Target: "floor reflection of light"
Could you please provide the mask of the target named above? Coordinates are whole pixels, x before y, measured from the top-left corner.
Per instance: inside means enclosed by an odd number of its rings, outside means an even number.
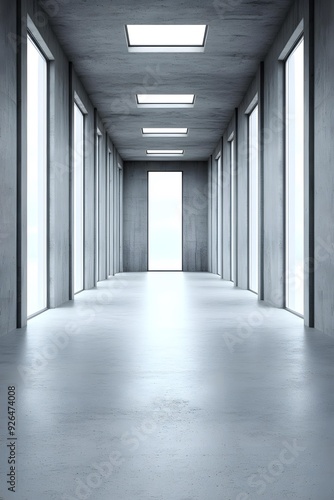
[[[191,339],[187,330],[187,324],[189,320],[189,311],[185,294],[184,277],[183,273],[176,273],[170,272],[164,273],[148,273],[147,282],[146,311],[147,310],[145,330],[141,340],[142,345],[140,350],[145,352],[148,357],[144,361],[147,365],[148,369],[159,369],[159,365],[163,371],[170,372],[177,368],[178,371],[186,367],[188,363],[187,358],[189,354]],[[145,345],[145,350],[141,349]]]
[[[148,296],[149,320],[154,322],[163,326],[175,324],[180,325],[180,320],[184,322],[186,315],[186,298],[184,292],[184,277],[182,273],[150,273],[148,277]]]

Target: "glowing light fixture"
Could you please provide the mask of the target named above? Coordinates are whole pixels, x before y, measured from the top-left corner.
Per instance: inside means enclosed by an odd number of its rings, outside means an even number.
[[[208,31],[208,25],[125,25],[126,38],[129,52],[204,52]]]
[[[146,153],[149,156],[181,156],[184,154],[184,150],[180,150],[174,149],[176,150],[147,150]]]
[[[185,108],[194,107],[195,101],[195,94],[136,94],[137,107],[156,108]]]
[[[142,135],[146,137],[183,137],[187,135],[188,133],[188,129],[186,128],[147,128],[147,127],[142,129]]]

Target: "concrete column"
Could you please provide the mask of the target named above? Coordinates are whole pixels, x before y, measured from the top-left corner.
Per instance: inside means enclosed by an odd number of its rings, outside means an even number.
[[[18,120],[17,125],[17,229],[17,328],[25,327],[27,323],[27,24],[25,21],[27,17],[27,6],[25,0],[17,0],[17,35],[20,42],[16,45],[17,55],[17,116]]]
[[[314,123],[315,117],[315,103],[314,98],[315,94],[314,67],[314,0],[309,0],[305,14],[304,27],[304,55],[305,77],[305,158],[304,162],[305,168],[305,239],[304,243],[305,251],[305,277],[304,316],[305,326],[314,327],[315,323],[314,311],[315,289],[315,276],[317,265],[315,258],[315,236],[314,232],[315,218],[315,184],[314,141],[315,127]]]

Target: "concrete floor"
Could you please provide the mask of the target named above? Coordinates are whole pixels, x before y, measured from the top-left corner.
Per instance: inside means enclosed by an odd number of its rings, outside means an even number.
[[[334,397],[333,388],[334,362],[334,340],[316,331],[305,329],[300,319],[285,311],[259,306],[255,294],[239,290],[211,274],[143,273],[139,274],[122,274],[99,284],[98,289],[78,294],[74,302],[31,319],[26,331],[17,331],[0,339],[1,410],[0,445],[0,497],[24,500],[82,499],[107,500],[232,500],[265,499],[334,500]],[[17,494],[8,493],[5,481],[7,452],[6,385],[17,386]]]

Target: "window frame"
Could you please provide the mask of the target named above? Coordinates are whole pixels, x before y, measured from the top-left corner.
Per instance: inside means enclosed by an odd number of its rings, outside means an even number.
[[[304,71],[303,76],[305,73],[305,37],[304,32],[299,32],[303,25],[301,23],[297,30],[298,35],[293,42],[289,44],[289,49],[284,52],[284,59],[281,59],[283,63],[284,87],[284,141],[284,308],[293,314],[303,319],[305,315],[305,239],[305,183],[305,135],[303,134],[303,145],[302,149],[303,159],[303,212],[304,216],[303,221],[303,251],[304,255],[303,260],[304,261],[303,280],[303,312],[296,311],[290,306],[289,295],[290,272],[289,259],[289,192],[290,188],[289,181],[289,141],[288,136],[289,130],[288,113],[289,115],[288,102],[288,61],[295,51],[303,44],[303,67]],[[305,100],[303,100],[303,132],[305,131]],[[305,92],[305,82],[303,78],[303,96]]]
[[[27,224],[26,228],[27,240],[27,256],[26,260],[27,270],[27,284],[26,288],[27,298],[27,321],[38,315],[46,311],[50,307],[49,298],[49,280],[50,274],[49,251],[49,235],[50,231],[49,224],[49,215],[50,211],[49,204],[49,195],[50,191],[49,186],[49,145],[50,101],[50,59],[44,50],[42,45],[32,31],[28,27],[26,36],[27,44],[27,93],[26,97],[27,101],[27,184],[26,188],[27,200]],[[44,145],[44,173],[43,178],[44,190],[43,197],[45,202],[44,213],[44,221],[43,226],[45,231],[43,244],[44,250],[43,254],[44,266],[44,304],[40,309],[30,313],[28,307],[29,302],[28,299],[29,292],[28,269],[29,268],[28,261],[29,257],[28,252],[29,247],[28,240],[28,224],[29,202],[29,185],[28,181],[29,167],[29,142],[28,138],[29,130],[28,121],[29,99],[29,89],[28,85],[29,77],[29,63],[28,48],[30,42],[43,59],[45,63],[45,111],[44,122],[45,128],[43,133],[45,142]]]

